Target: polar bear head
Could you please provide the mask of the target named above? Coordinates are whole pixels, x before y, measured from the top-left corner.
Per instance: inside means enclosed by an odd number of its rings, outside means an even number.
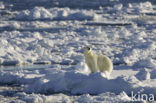
[[[88,53],[92,52],[92,48],[90,47],[84,47],[84,54],[88,54]]]

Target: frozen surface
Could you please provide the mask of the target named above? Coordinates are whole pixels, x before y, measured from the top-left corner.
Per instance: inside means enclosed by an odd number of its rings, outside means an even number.
[[[84,0],[86,1],[78,0],[56,0],[7,0],[9,1],[1,0],[0,3],[0,77],[0,102],[5,103],[11,102],[20,103],[50,103],[67,102],[65,103],[76,102],[80,103],[85,102],[106,102],[110,103],[125,102],[132,102],[132,92],[136,94],[145,94],[149,95],[152,94],[155,96],[154,100],[156,100],[156,22],[156,4],[155,0],[151,0],[147,1],[143,0],[132,0],[128,2],[121,0],[99,0],[98,2],[94,0]],[[114,65],[114,69],[109,79],[107,78],[103,72],[91,73],[84,61],[83,52],[83,48],[86,46],[91,46],[96,54],[104,54],[111,58]]]
[[[15,19],[22,20],[26,19],[31,20],[37,20],[37,19],[41,20],[45,19],[56,20],[92,20],[94,18],[94,14],[96,14],[91,10],[82,10],[76,9],[78,10],[72,10],[69,8],[56,8],[46,9],[43,7],[36,7],[34,8],[29,11],[30,10],[25,10],[21,12],[15,16]]]

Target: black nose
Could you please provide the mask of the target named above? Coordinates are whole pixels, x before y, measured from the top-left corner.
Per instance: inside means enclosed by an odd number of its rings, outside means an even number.
[[[92,49],[90,47],[86,47],[88,51],[89,50]]]

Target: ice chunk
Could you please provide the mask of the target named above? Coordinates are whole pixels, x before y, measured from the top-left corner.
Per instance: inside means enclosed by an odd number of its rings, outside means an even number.
[[[85,10],[74,10],[67,8],[61,9],[63,8],[56,8],[46,9],[42,7],[36,7],[34,8],[29,11],[30,10],[25,10],[18,13],[14,19],[18,19],[23,20],[25,19],[30,20],[34,20],[41,19],[39,20],[47,19],[62,20],[92,20],[94,19],[94,15],[96,15],[96,13],[94,13],[94,12],[90,10],[91,11]]]
[[[4,9],[5,7],[6,6],[2,3],[4,2],[0,2],[0,9]]]
[[[149,80],[150,78],[150,71],[149,73],[148,69],[145,68],[141,70],[140,69],[139,74],[138,72],[135,76],[140,80]]]

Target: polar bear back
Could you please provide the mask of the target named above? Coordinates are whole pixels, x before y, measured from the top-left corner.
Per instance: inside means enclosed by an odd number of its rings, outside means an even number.
[[[112,72],[113,66],[112,62],[111,61],[107,56],[103,55],[97,55],[97,61],[98,69],[101,71],[108,71],[110,74]]]

